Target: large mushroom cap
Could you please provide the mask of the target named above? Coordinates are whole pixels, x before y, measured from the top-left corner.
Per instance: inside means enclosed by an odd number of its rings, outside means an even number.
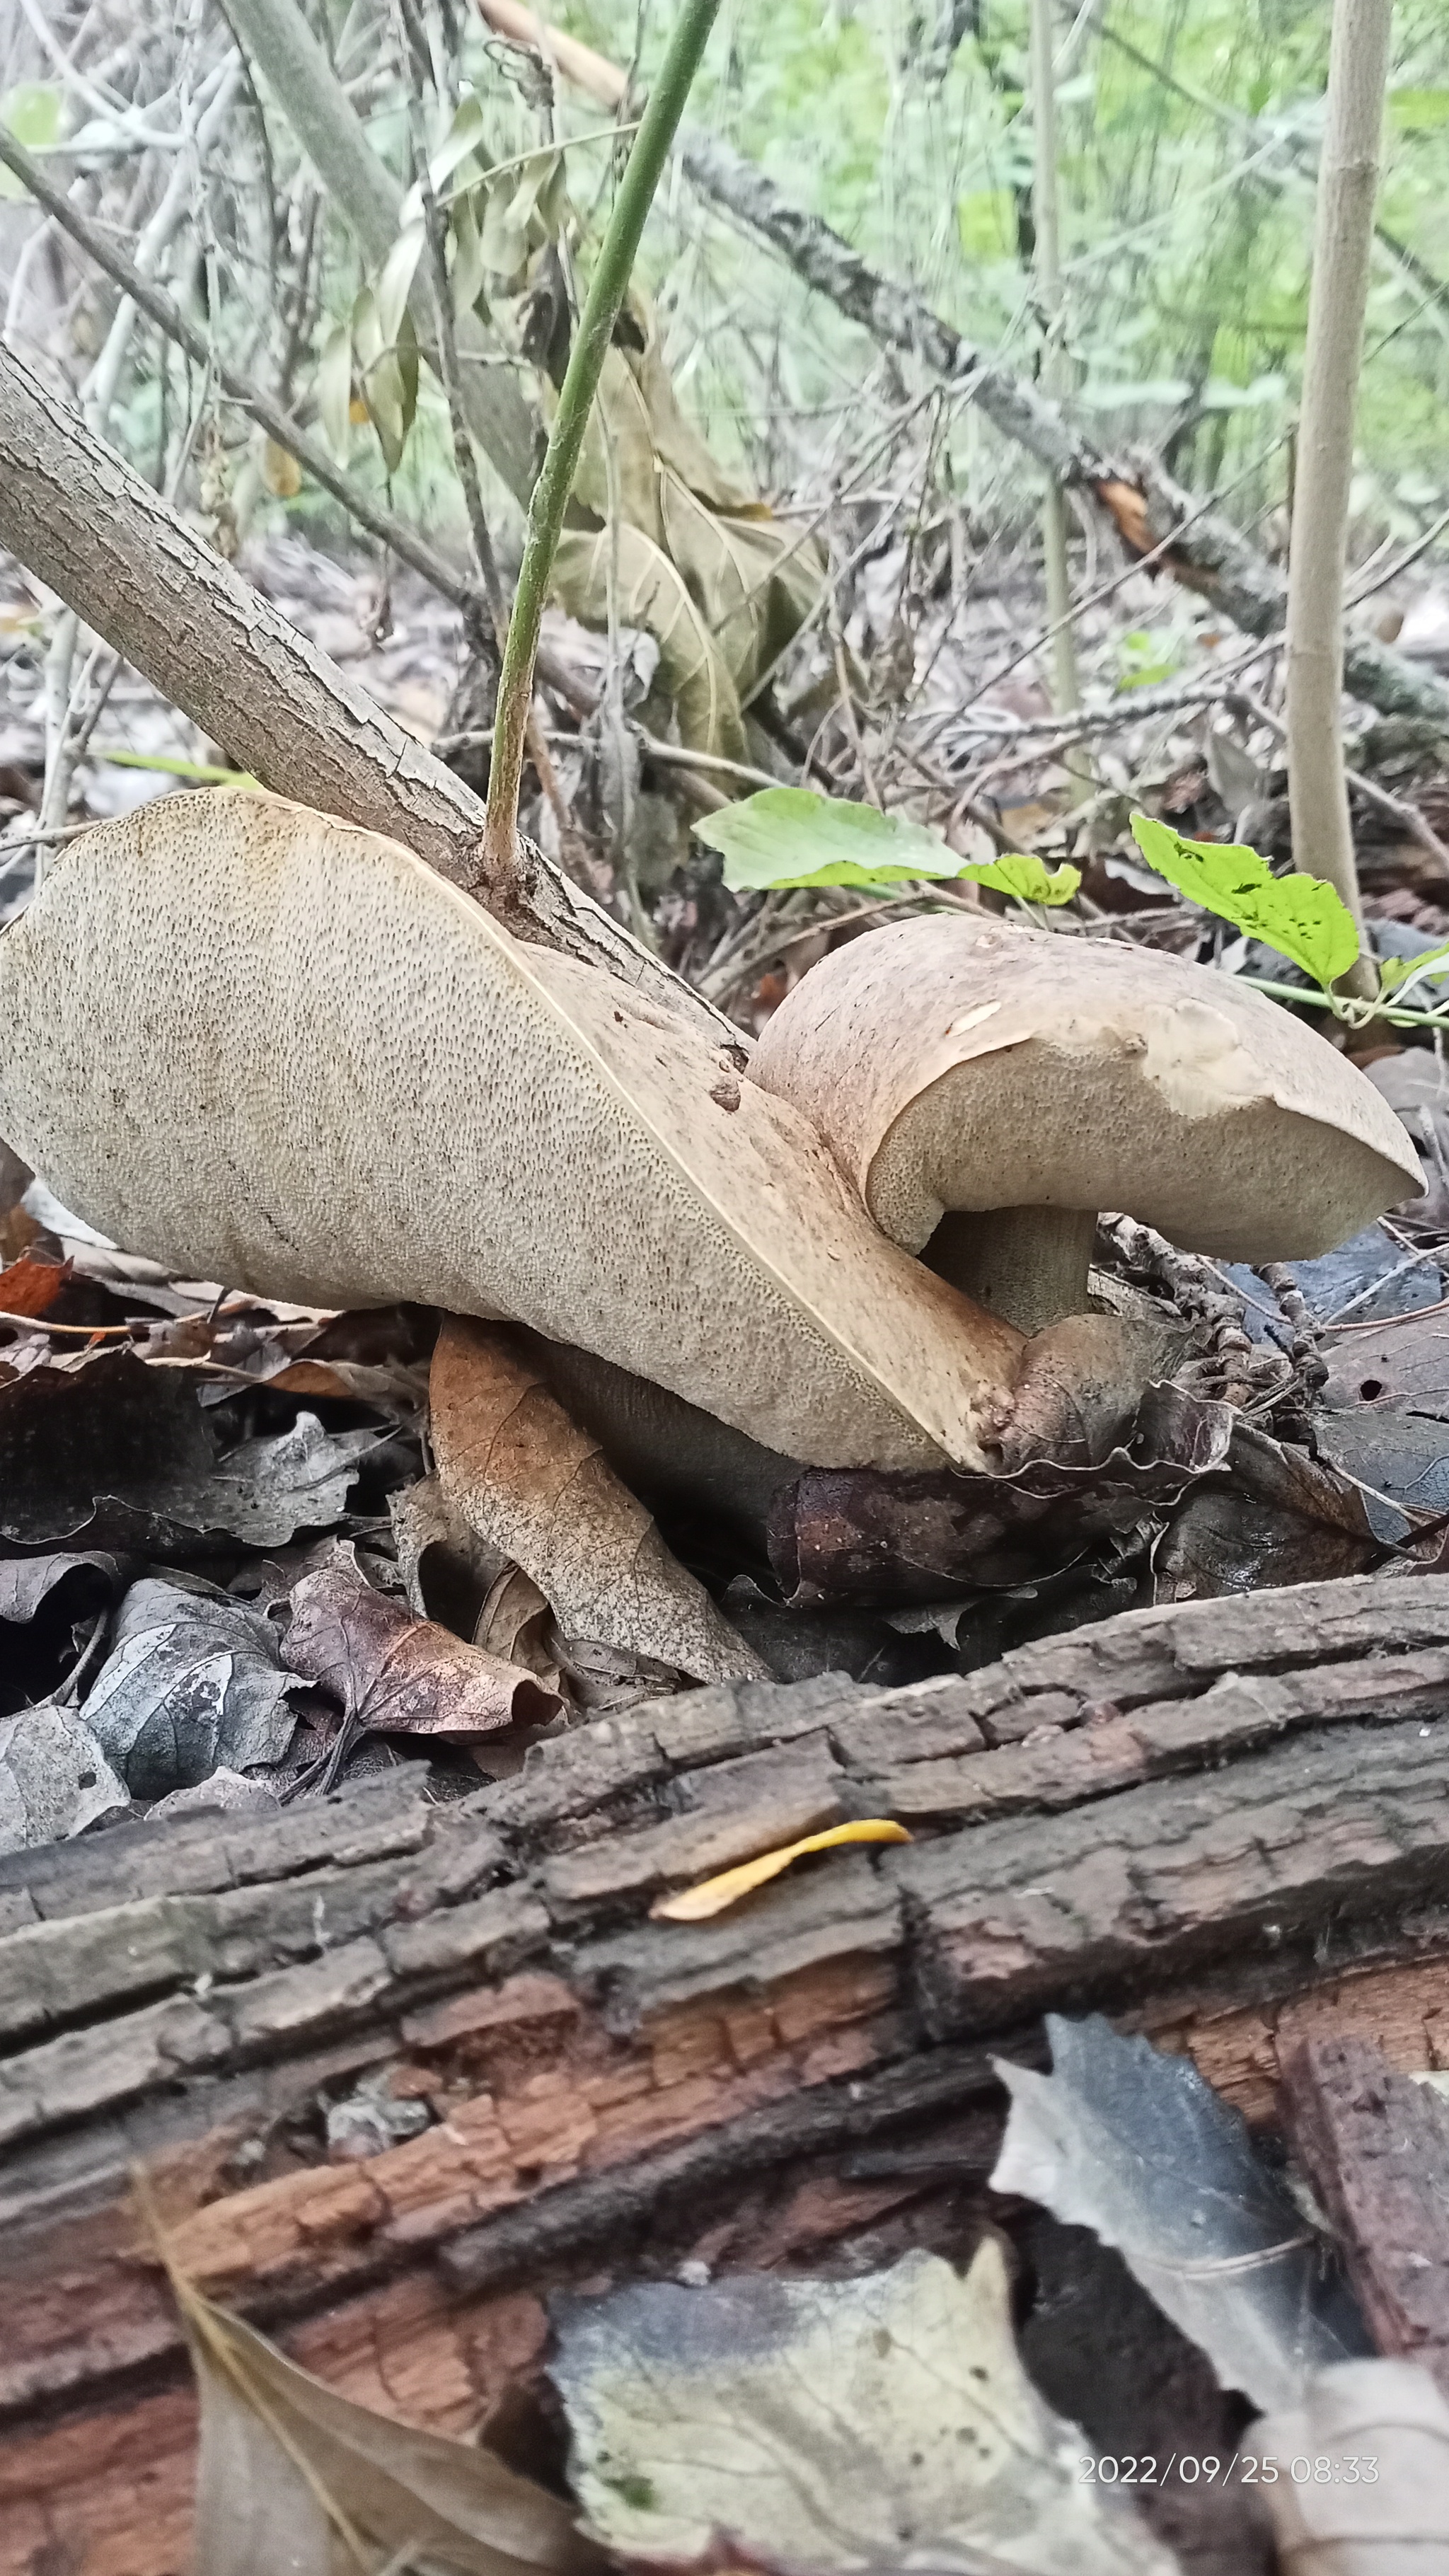
[[[25,916],[0,936],[0,1129],[80,1216],[183,1272],[319,1305],[368,1305],[407,1297],[463,1314],[512,1318],[669,1388],[781,1454],[819,1464],[983,1466],[1021,1370],[1021,1337],[885,1242],[806,1122],[610,974],[514,940],[476,904],[392,841],[276,799],[227,789],[161,800],[67,845]]]
[[[1404,1128],[1372,1085],[1315,1031],[1228,975],[1126,946],[937,915],[917,917],[857,939],[810,970],[765,1027],[750,1078],[800,1110],[832,1148],[882,1230],[912,1252],[927,1245],[945,1212],[1028,1207],[1069,1211],[1121,1210],[1151,1224],[1182,1248],[1252,1262],[1309,1257],[1330,1249],[1424,1185]]]

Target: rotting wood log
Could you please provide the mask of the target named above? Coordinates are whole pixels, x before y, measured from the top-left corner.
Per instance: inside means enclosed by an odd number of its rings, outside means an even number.
[[[1285,2069],[1284,2112],[1289,2139],[1320,2204],[1335,2228],[1362,2309],[1380,2352],[1420,2362],[1449,2393],[1449,2102],[1428,2086],[1390,2068],[1381,2050],[1366,2038],[1341,2036],[1302,2043]]]
[[[0,345],[0,542],[266,788],[398,840],[450,879],[490,899],[482,879],[484,807],[467,786],[378,706],[365,689],[301,634],[15,356]],[[522,837],[518,900],[499,901],[499,916],[513,933],[610,969],[717,1045],[745,1046],[739,1032],[536,848]]]
[[[419,1764],[273,1815],[219,1813],[124,1827],[0,1862],[0,2576],[30,2576],[37,2547],[76,2546],[81,2576],[164,2576],[182,2563],[193,2419],[177,2323],[129,2185],[143,2162],[177,2257],[203,2288],[263,2321],[303,2361],[365,2400],[453,2431],[476,2425],[539,2362],[547,2288],[644,2263],[779,2261],[860,2231],[921,2224],[942,2170],[980,2194],[1000,2116],[990,2051],[1041,2058],[1040,2012],[1097,2006],[1222,2070],[1230,2017],[1311,2011],[1359,1981],[1416,1976],[1421,2019],[1449,2005],[1449,1576],[1380,1575],[1135,1612],[1021,1649],[976,1674],[881,1691],[841,1680],[719,1685],[575,1729],[539,1747],[519,1776],[437,1804]],[[918,1833],[913,1845],[830,1855],[710,1923],[649,1921],[655,1895],[814,1825],[879,1809],[886,1794]],[[429,2124],[363,2160],[331,2161],[324,2113],[366,2078],[375,2099],[424,2105]]]

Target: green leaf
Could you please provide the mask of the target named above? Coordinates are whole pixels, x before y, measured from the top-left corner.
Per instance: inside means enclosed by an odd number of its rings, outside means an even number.
[[[965,863],[955,872],[962,878],[1006,894],[1023,903],[1055,907],[1067,903],[1076,895],[1081,883],[1081,872],[1067,863],[1050,872],[1038,856],[1020,853],[1004,853],[992,862]]]
[[[1449,88],[1406,87],[1390,91],[1388,104],[1391,121],[1400,131],[1415,132],[1433,131],[1449,121]]]
[[[724,882],[732,891],[841,885],[871,889],[926,879],[954,879],[972,871],[936,834],[907,819],[803,789],[781,787],[763,790],[693,824],[696,836],[725,855]]]
[[[1417,979],[1433,962],[1449,957],[1449,941],[1409,958],[1384,957],[1378,964],[1380,994],[1385,997],[1398,990],[1408,981]]]
[[[0,121],[19,143],[29,151],[46,150],[60,139],[61,93],[58,85],[31,81],[14,86],[0,101]],[[27,194],[22,182],[6,168],[0,168],[0,199],[20,199]]]
[[[1326,989],[1353,965],[1361,952],[1354,921],[1334,889],[1326,882],[1298,872],[1276,879],[1262,856],[1246,846],[1195,842],[1158,820],[1139,814],[1132,816],[1132,832],[1148,864],[1194,902],[1281,952]]]

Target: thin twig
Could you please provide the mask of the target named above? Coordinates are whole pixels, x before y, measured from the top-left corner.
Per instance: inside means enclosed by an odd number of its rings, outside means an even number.
[[[484,855],[491,886],[501,892],[517,878],[517,813],[526,733],[543,608],[559,537],[602,367],[613,336],[645,221],[718,8],[720,0],[683,0],[616,196],[571,352],[544,460],[529,506],[528,530],[504,655],[489,783]]]
[[[364,527],[422,576],[439,593],[467,615],[481,604],[476,585],[464,579],[415,532],[377,502],[333,461],[328,453],[252,380],[217,362],[214,373],[220,389],[288,453]],[[144,277],[106,235],[49,181],[21,144],[0,124],[0,159],[96,265],[112,279],[158,329],[203,368],[212,363],[212,353],[204,336],[161,289]]]

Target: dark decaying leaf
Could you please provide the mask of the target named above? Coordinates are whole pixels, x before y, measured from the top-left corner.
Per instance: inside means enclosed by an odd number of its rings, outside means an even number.
[[[1427,2371],[1403,2359],[1375,2359],[1341,2363],[1311,2380],[1300,2403],[1253,2424],[1244,2446],[1290,2465],[1290,2474],[1264,2486],[1282,2568],[1292,2576],[1449,2576],[1449,2404]]]
[[[31,1622],[43,1606],[79,1616],[116,1597],[125,1581],[125,1563],[112,1552],[89,1550],[0,1560],[0,1620],[18,1624]]]
[[[151,1800],[204,1781],[222,1764],[239,1771],[283,1761],[296,1725],[288,1697],[299,1686],[282,1667],[274,1632],[263,1613],[228,1596],[148,1578],[133,1585],[118,1613],[110,1653],[87,1697],[83,1714],[134,1797]]]
[[[1145,2038],[1121,2038],[1100,2015],[1078,2022],[1047,2016],[1054,2066],[1050,2077],[998,2060],[1013,2106],[991,2186],[1038,2202],[1063,2221],[1087,2227],[1121,2252],[1133,2274],[1177,2326],[1206,2352],[1223,2386],[1242,2390],[1260,2407],[1292,2405],[1313,2373],[1370,2348],[1328,2240],[1309,2224],[1282,2180],[1261,2161],[1239,2112],[1222,2102],[1188,2059],[1156,2052]]]
[[[188,2334],[202,2404],[193,2565],[210,2576],[404,2576],[404,2571],[438,2570],[440,2576],[596,2576],[602,2561],[576,2530],[571,2508],[520,2476],[482,2446],[424,2432],[355,2404],[296,2366],[252,2328],[226,2315],[173,2275]]]
[[[88,1724],[72,1710],[47,1701],[0,1719],[0,1852],[29,1849],[79,1833],[108,1813],[127,1808],[129,1794]]]
[[[1438,1264],[1427,1253],[1413,1260],[1383,1226],[1375,1224],[1324,1256],[1283,1265],[1305,1298],[1311,1321],[1325,1324],[1347,1306],[1358,1321],[1414,1312],[1437,1302],[1443,1292]],[[1278,1311],[1273,1294],[1256,1272],[1244,1264],[1224,1265],[1224,1276],[1245,1297],[1245,1328],[1254,1341],[1275,1341],[1287,1348],[1294,1331]]]
[[[436,1473],[391,1494],[387,1500],[399,1572],[409,1607],[420,1617],[436,1618],[457,1633],[498,1651],[475,1631],[490,1589],[509,1564],[505,1552],[481,1540],[446,1499]]]
[[[768,1535],[771,1564],[789,1605],[936,1603],[955,1588],[1012,1587],[1082,1555],[1092,1546],[1176,1501],[1192,1483],[1226,1464],[1234,1419],[1229,1407],[1195,1399],[1170,1386],[1152,1386],[1142,1396],[1131,1446],[1114,1449],[1097,1464],[1073,1465],[1044,1460],[999,1478],[946,1471],[811,1470],[775,1495]]]
[[[369,1585],[350,1543],[339,1542],[324,1565],[304,1578],[291,1593],[292,1615],[282,1652],[289,1669],[326,1690],[341,1703],[344,1717],[365,1730],[472,1737],[487,1735],[517,1723],[545,1723],[558,1713],[563,1702],[530,1671],[466,1643],[441,1626],[415,1617],[404,1604]]]
[[[198,1406],[194,1383],[186,1372],[149,1366],[131,1351],[110,1351],[74,1363],[45,1365],[0,1386],[0,1536],[27,1547],[84,1535],[88,1545],[169,1557],[195,1553],[198,1537],[223,1535],[262,1547],[283,1544],[301,1527],[326,1528],[341,1516],[361,1458],[379,1445],[377,1431],[328,1432],[307,1412],[280,1436],[249,1439],[223,1455]]]
[[[1216,1478],[1186,1500],[1155,1557],[1159,1599],[1214,1596],[1356,1574],[1379,1562],[1385,1547],[1410,1537],[1413,1525],[1404,1510],[1378,1502],[1325,1463],[1239,1419],[1233,1427],[1225,1477]]]
[[[600,2298],[559,2301],[559,2355],[551,2367],[570,2421],[572,2482],[594,2536],[627,2563],[685,2568],[730,2564],[733,2543],[758,2564],[802,2570],[952,2567],[962,2576],[1003,2568],[1034,2576],[1168,2576],[1177,2560],[1146,2532],[1128,2501],[1081,2477],[1084,2436],[1049,2410],[1024,2374],[1011,2335],[1009,2289],[1000,2245],[988,2237],[964,2280],[941,2258],[916,2251],[887,2271],[838,2283],[746,2275],[699,2289],[640,2283]]]

